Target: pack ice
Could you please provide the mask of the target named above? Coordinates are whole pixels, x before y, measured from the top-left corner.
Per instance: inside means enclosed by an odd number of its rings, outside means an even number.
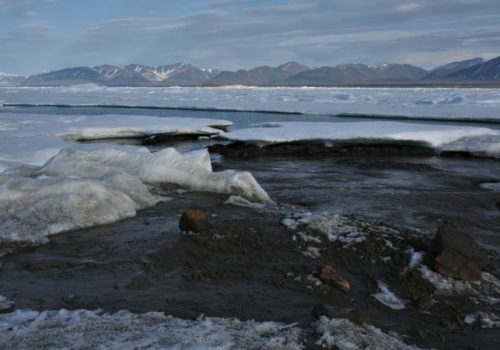
[[[260,146],[276,143],[298,142],[309,141],[322,142],[326,145],[330,145],[336,142],[378,143],[393,142],[414,142],[424,144],[439,151],[464,151],[479,155],[494,157],[500,157],[500,131],[485,127],[438,125],[438,124],[415,123],[384,121],[366,121],[364,122],[282,122],[259,124],[252,127],[233,131],[223,135],[226,139],[256,144]]]
[[[233,171],[213,172],[208,151],[202,150],[182,154],[170,147],[153,153],[144,148],[127,146],[97,144],[78,144],[63,138],[69,135],[88,135],[85,137],[96,137],[144,133],[150,134],[163,133],[219,133],[209,125],[231,125],[225,121],[182,118],[153,118],[128,116],[119,122],[116,116],[100,116],[98,121],[91,117],[64,117],[42,116],[29,118],[11,115],[1,115],[0,146],[0,240],[42,242],[49,235],[74,229],[110,223],[135,215],[138,210],[154,205],[164,198],[153,194],[152,188],[159,187],[163,184],[173,184],[187,189],[216,192],[238,195],[255,202],[269,202],[269,197],[250,173]]]

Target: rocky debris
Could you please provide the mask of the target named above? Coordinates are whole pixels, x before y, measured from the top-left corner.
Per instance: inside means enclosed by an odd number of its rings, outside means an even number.
[[[179,222],[179,227],[181,231],[188,232],[195,232],[197,233],[205,231],[209,228],[209,224],[207,216],[203,210],[199,209],[188,209],[183,213]]]
[[[315,320],[319,319],[323,316],[325,316],[329,318],[333,318],[336,316],[335,309],[332,305],[329,305],[321,303],[315,306],[312,311],[312,315]]]
[[[344,278],[342,276],[338,275],[334,268],[330,265],[329,266],[328,264],[323,266],[320,273],[320,279],[325,283],[336,287],[344,291],[345,292],[349,292],[351,287],[349,281],[348,281]]]
[[[489,264],[490,258],[487,254],[483,252],[471,236],[461,231],[452,225],[446,224],[438,229],[438,231],[432,242],[430,247],[431,265],[437,272],[445,276],[470,281],[476,281],[481,279],[481,270]]]

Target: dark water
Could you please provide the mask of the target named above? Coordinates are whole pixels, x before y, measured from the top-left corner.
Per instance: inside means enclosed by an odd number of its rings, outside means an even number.
[[[236,111],[220,111],[209,109],[186,109],[164,108],[105,107],[70,107],[44,106],[7,107],[0,108],[0,113],[44,114],[53,115],[101,115],[110,114],[139,115],[161,117],[180,117],[201,118],[224,119],[234,122],[233,128],[244,128],[256,124],[271,122],[302,122],[306,121],[315,122],[349,122],[373,120],[371,116],[332,116],[326,115],[262,112]],[[500,129],[500,123],[471,122],[471,121],[464,122],[456,121],[418,120],[412,121],[405,118],[398,119],[392,117],[386,119],[390,120],[411,123],[417,123],[455,125],[462,125],[486,127],[496,129]],[[384,117],[377,117],[376,120],[384,120]]]

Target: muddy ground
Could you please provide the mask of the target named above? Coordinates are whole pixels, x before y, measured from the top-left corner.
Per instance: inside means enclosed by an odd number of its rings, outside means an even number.
[[[439,225],[447,221],[472,234],[493,258],[485,271],[499,278],[498,239],[500,193],[482,188],[481,183],[499,181],[497,163],[486,160],[448,159],[419,154],[409,157],[294,157],[277,155],[253,158],[251,162],[229,157],[215,161],[217,169],[238,168],[252,171],[261,184],[280,205],[273,207],[256,208],[225,204],[228,195],[172,191],[173,199],[142,211],[136,217],[113,224],[53,236],[47,244],[31,250],[24,250],[3,257],[0,275],[0,294],[14,301],[17,308],[48,309],[101,309],[111,312],[126,309],[135,312],[162,311],[180,318],[194,318],[200,315],[295,323],[308,330],[314,320],[313,309],[319,305],[332,317],[352,317],[354,311],[363,319],[386,331],[395,331],[403,336],[405,341],[422,347],[488,349],[500,349],[500,333],[497,328],[483,329],[478,323],[468,324],[464,322],[465,315],[484,310],[499,315],[498,304],[488,304],[468,295],[440,295],[432,284],[416,269],[408,269],[410,258],[408,250],[426,251]],[[284,217],[303,211],[340,213],[362,229],[368,239],[351,247],[315,231],[304,227],[303,232],[316,240],[309,241],[281,223]],[[194,207],[203,209],[208,215],[211,229],[198,234],[185,234],[178,229],[178,221],[183,211]],[[380,303],[372,295],[378,291],[378,281],[384,281],[400,298],[409,301],[405,310],[394,310]],[[352,284],[349,292],[319,281],[319,272],[327,263]],[[316,257],[305,255],[308,247],[318,247],[320,255]],[[316,337],[311,331],[306,347],[313,348]]]

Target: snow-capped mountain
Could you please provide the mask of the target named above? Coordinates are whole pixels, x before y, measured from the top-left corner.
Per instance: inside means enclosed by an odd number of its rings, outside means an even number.
[[[169,86],[174,85],[189,86],[198,85],[208,80],[219,72],[212,70],[200,69],[190,64],[182,63],[176,63],[176,64],[154,67],[136,64],[123,66],[119,65],[105,65],[90,67],[76,67],[30,76],[22,85],[32,86],[70,85],[75,84],[90,83],[114,86]]]
[[[18,85],[24,81],[25,77],[18,75],[9,73],[1,72],[0,73],[0,86],[14,86]]]
[[[295,86],[368,85],[438,85],[443,83],[488,84],[500,82],[500,57],[488,61],[478,58],[457,62],[453,62],[430,71],[408,64],[384,64],[376,66],[370,66],[363,64],[348,64],[311,68],[296,62],[289,62],[276,67],[260,66],[249,70],[223,71],[208,69],[201,69],[188,63],[179,63],[154,67],[137,64],[125,65],[110,65],[74,67],[31,76],[21,83],[27,86],[48,86],[69,85],[90,83],[111,86],[194,86],[234,84],[271,86],[276,85]],[[23,77],[0,74],[0,85],[3,79],[11,84],[20,83]]]

